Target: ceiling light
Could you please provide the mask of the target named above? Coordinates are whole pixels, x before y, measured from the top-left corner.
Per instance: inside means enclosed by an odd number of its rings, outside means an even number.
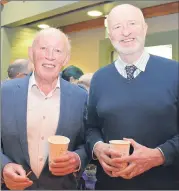
[[[38,28],[42,29],[49,28],[49,25],[44,24],[40,24],[39,26],[38,24]]]
[[[87,12],[88,15],[94,17],[103,15],[102,14],[102,12],[94,10],[92,11]]]

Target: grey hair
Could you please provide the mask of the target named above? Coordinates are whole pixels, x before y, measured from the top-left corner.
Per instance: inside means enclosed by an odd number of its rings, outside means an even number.
[[[7,71],[8,75],[8,77],[12,79],[15,78],[16,78],[16,77],[19,73],[28,74],[29,72],[28,68],[29,64],[29,60],[25,59],[19,59],[15,60],[12,64],[10,64]]]
[[[70,54],[71,50],[71,43],[69,38],[64,32],[59,29],[50,27],[50,28],[43,29],[39,31],[36,35],[32,44],[32,47],[35,46],[36,43],[39,37],[40,36],[45,33],[59,33],[59,35],[61,35],[65,38],[67,46],[67,49]]]

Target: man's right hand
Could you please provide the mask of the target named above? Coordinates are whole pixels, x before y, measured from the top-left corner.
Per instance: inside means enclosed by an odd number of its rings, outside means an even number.
[[[114,154],[111,152],[114,152],[110,149],[110,145],[106,143],[105,143],[100,142],[96,144],[94,148],[94,153],[95,155],[98,159],[100,163],[103,168],[103,169],[106,173],[107,174],[112,177],[115,177],[112,174],[112,170],[113,172],[118,171],[118,169],[112,166],[114,166],[114,165],[111,158],[111,154]]]
[[[18,164],[12,163],[8,163],[3,169],[3,178],[7,188],[11,189],[12,190],[23,190],[28,187],[32,185],[33,183],[30,179],[26,177],[26,173],[22,166]]]

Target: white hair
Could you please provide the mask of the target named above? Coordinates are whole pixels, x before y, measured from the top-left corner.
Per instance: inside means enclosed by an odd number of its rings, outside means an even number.
[[[35,37],[32,44],[32,47],[35,46],[36,43],[38,39],[41,35],[50,33],[51,34],[55,33],[63,36],[66,42],[68,52],[70,53],[71,51],[71,43],[68,36],[63,32],[59,29],[50,27],[50,28],[43,29],[38,32]]]

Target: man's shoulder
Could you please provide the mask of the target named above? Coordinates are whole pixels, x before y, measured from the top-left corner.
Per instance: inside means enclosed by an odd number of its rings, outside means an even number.
[[[17,79],[6,80],[1,83],[1,88],[2,92],[4,90],[12,90],[17,87],[18,83],[20,85],[24,83],[25,81],[25,79],[23,78],[15,78]]]
[[[178,61],[166,58],[154,55],[150,55],[151,60],[157,62],[155,63],[159,65],[158,66],[170,68],[173,69],[171,68],[175,69],[179,67],[179,62]]]
[[[107,65],[103,67],[102,67],[95,72],[92,79],[101,78],[102,78],[107,75],[107,76],[111,75],[109,74],[114,71],[115,70],[113,70],[115,66],[114,67],[114,62],[112,63]]]
[[[100,69],[95,72],[92,78],[92,79],[91,83],[101,82],[102,84],[106,78],[107,79],[111,76],[113,76],[113,72],[115,71],[114,68],[115,68],[114,63],[114,62],[112,63],[100,68]]]

